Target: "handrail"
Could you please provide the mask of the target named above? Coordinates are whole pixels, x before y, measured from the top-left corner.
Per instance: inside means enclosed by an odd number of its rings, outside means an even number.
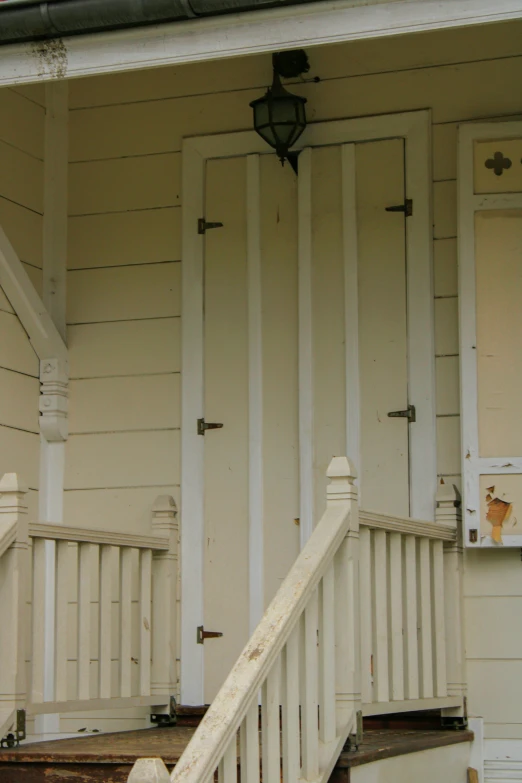
[[[148,536],[124,533],[116,531],[109,531],[98,529],[90,529],[43,523],[29,523],[29,537],[49,540],[96,544],[101,545],[110,545],[118,547],[124,547],[165,551],[169,550],[169,542],[167,538],[162,536]]]
[[[350,527],[357,529],[356,503],[350,503],[357,498],[353,482],[355,472],[346,458],[335,458],[330,465],[327,475],[331,480],[326,511],[288,574],[202,721],[171,775],[171,782],[208,781],[230,747],[253,701],[257,704],[257,694],[289,639],[319,583],[332,563],[333,558],[345,538]]]
[[[7,523],[0,522],[0,559],[5,552],[6,552],[16,539],[17,529],[16,519],[12,521]]]
[[[390,532],[416,536],[424,538],[447,541],[455,541],[457,537],[457,529],[455,526],[438,523],[412,519],[407,517],[400,517],[377,513],[372,511],[364,511],[361,509],[359,513],[360,525],[376,529],[381,529]]]

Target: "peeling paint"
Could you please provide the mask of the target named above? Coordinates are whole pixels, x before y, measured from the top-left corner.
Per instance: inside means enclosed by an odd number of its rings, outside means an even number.
[[[36,42],[32,43],[31,49],[33,55],[38,63],[38,75],[42,77],[49,76],[54,79],[62,79],[66,77],[68,64],[68,54],[66,45],[62,39],[58,38],[52,40]]]

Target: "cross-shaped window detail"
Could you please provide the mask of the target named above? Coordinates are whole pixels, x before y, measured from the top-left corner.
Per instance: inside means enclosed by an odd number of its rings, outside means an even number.
[[[492,158],[486,160],[485,164],[486,168],[494,170],[495,175],[500,176],[503,174],[503,171],[510,168],[513,162],[508,158],[503,156],[503,152],[497,151]]]

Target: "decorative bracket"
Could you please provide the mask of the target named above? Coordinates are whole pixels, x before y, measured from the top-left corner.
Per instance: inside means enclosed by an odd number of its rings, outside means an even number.
[[[67,440],[68,436],[68,370],[67,363],[58,359],[46,359],[40,362],[40,371],[41,393],[39,404],[40,416],[40,430],[47,442],[62,442]]]

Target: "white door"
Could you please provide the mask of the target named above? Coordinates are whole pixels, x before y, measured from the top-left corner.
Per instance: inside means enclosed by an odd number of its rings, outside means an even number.
[[[248,638],[251,629],[274,594],[299,551],[300,482],[309,484],[314,524],[324,510],[325,470],[332,456],[348,453],[358,467],[363,508],[398,515],[409,515],[409,430],[416,425],[403,415],[389,416],[389,412],[408,411],[408,363],[406,251],[406,212],[386,209],[405,205],[404,140],[396,139],[368,143],[319,147],[307,152],[311,170],[311,197],[306,211],[299,205],[298,178],[287,163],[283,169],[274,154],[210,160],[206,164],[205,220],[224,224],[206,231],[204,286],[204,415],[206,424],[223,424],[221,428],[205,429],[204,440],[204,631],[223,635],[204,639],[205,701],[210,703]],[[300,301],[300,241],[309,233],[310,323],[304,324]],[[303,450],[299,435],[304,399],[312,399],[313,413],[309,444],[313,462],[310,476],[303,476]],[[299,385],[300,328],[310,332],[311,390]],[[351,322],[359,354],[356,364],[347,360],[346,328]],[[356,434],[347,425],[347,410],[354,399],[360,399]],[[346,173],[355,185],[355,202],[347,214]],[[347,224],[354,230],[356,254],[346,258]],[[355,294],[344,285],[351,268],[356,282]],[[359,313],[354,323],[348,300],[355,301]],[[352,172],[346,171],[346,159],[352,160]]]

